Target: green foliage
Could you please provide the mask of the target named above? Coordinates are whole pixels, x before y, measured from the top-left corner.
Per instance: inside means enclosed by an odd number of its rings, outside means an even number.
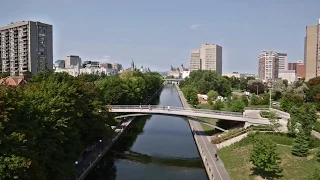
[[[212,109],[215,110],[222,110],[223,107],[224,109],[224,104],[221,100],[218,100],[212,105]]]
[[[297,107],[301,106],[304,102],[304,98],[303,95],[290,93],[285,93],[281,99],[280,101],[281,107],[284,111],[289,112],[293,106],[297,106]]]
[[[231,83],[225,77],[219,76],[214,72],[216,71],[204,70],[196,70],[198,71],[193,71],[190,73],[190,77],[185,80],[182,84],[184,85],[180,87],[189,86],[191,86],[195,88],[196,92],[202,94],[206,94],[211,90],[218,92],[218,94],[224,97],[227,97],[231,95]]]
[[[207,94],[208,98],[208,102],[209,104],[213,104],[213,101],[217,100],[216,99],[219,95],[216,91],[212,90],[210,90]]]
[[[315,107],[311,104],[309,103],[305,103],[301,107],[297,108],[295,105],[291,110],[290,113],[291,117],[289,127],[289,133],[294,134],[295,134],[296,129],[299,128],[299,124],[300,124],[302,128],[308,137],[311,133],[311,131],[317,121],[317,116]]]
[[[318,131],[316,132],[320,132],[320,121],[316,121],[314,125],[313,130]]]
[[[230,108],[231,111],[236,112],[244,112],[245,104],[242,100],[243,99],[238,99],[234,101],[232,101]]]
[[[0,73],[0,78],[4,78],[10,76],[10,72],[4,72]]]
[[[79,158],[86,147],[101,139],[109,138],[113,132],[109,126],[115,124],[111,114],[104,110],[106,103],[114,104],[119,103],[127,104],[131,101],[139,103],[162,84],[162,78],[157,74],[152,73],[142,74],[128,74],[125,78],[121,78],[114,76],[105,78],[94,75],[82,75],[78,77],[73,77],[65,73],[53,73],[49,71],[45,71],[37,74],[31,78],[27,85],[23,87],[12,88],[0,86],[0,179],[68,179],[74,172],[72,165],[75,160]]]
[[[257,173],[261,175],[263,177],[271,177],[269,178],[277,177],[281,175],[282,169],[279,165],[280,165],[280,158],[278,154],[276,152],[276,144],[268,139],[266,138],[257,138],[255,137],[254,139],[252,152],[251,153],[250,160],[253,164]]]
[[[263,93],[264,93],[265,90],[263,82],[260,80],[249,80],[248,83],[248,91],[251,93],[255,93],[256,95]],[[257,93],[258,90],[258,94]]]
[[[197,93],[195,88],[189,85],[190,86],[184,86],[181,90],[183,93],[189,104],[193,105],[191,106],[196,106],[198,104],[198,100]]]
[[[241,99],[245,105],[246,107],[250,104],[249,103],[248,99],[246,95],[243,95],[242,94]]]
[[[253,94],[251,95],[250,104],[253,105],[260,105],[261,103],[260,102],[261,100],[259,96]]]
[[[309,151],[309,145],[308,136],[301,127],[300,129],[299,127],[299,131],[296,136],[295,140],[293,144],[292,150],[292,154],[296,156],[302,157],[306,157],[308,155]]]

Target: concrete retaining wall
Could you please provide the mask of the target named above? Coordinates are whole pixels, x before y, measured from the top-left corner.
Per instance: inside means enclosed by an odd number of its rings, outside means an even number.
[[[215,179],[212,172],[212,167],[210,167],[210,166],[206,160],[206,157],[199,143],[194,134],[193,135],[194,140],[196,143],[196,145],[202,161],[206,171],[207,175],[209,179],[209,180],[213,180]],[[188,108],[190,108],[190,106],[184,96],[178,85],[175,85],[176,88],[178,92],[181,103],[182,103],[183,107]],[[188,121],[189,125],[191,132],[192,130],[192,123],[191,125],[189,118]]]
[[[222,149],[221,148],[229,146],[240,141],[249,135],[247,134],[249,133],[245,133],[243,134],[238,136],[223,142],[219,144],[216,144],[218,149]]]

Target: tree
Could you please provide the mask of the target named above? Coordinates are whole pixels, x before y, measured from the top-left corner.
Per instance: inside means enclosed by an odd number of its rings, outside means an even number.
[[[241,98],[242,101],[244,102],[245,106],[248,106],[249,103],[248,98],[246,95],[242,95]]]
[[[293,106],[297,106],[298,107],[302,105],[304,101],[304,99],[303,95],[298,94],[286,93],[285,93],[281,99],[280,102],[281,108],[282,108],[287,112],[289,112]]]
[[[309,87],[318,86],[320,85],[320,77],[318,77],[320,76],[309,79],[309,82],[308,80],[307,84]]]
[[[208,102],[211,106],[213,103],[213,101],[217,100],[216,99],[219,95],[216,91],[212,90],[210,90],[207,94],[208,98]]]
[[[224,107],[224,103],[220,100],[219,100],[215,101],[215,102],[212,107],[214,111],[215,110],[220,110]]]
[[[291,115],[289,127],[289,132],[294,135],[297,129],[301,127],[304,131],[304,133],[308,136],[312,135],[311,134],[312,129],[317,120],[317,112],[315,108],[312,104],[308,103],[306,103],[304,104],[298,108],[295,105],[290,111],[290,115]]]
[[[240,99],[236,99],[238,100],[232,101],[230,109],[232,112],[243,112],[245,107],[245,103]]]
[[[248,91],[251,93],[255,93],[256,95],[263,93],[264,93],[264,85],[262,81],[260,80],[249,80],[248,83]],[[258,94],[257,93],[258,90]]]
[[[271,178],[275,177],[279,177],[281,175],[282,169],[280,166],[280,158],[278,154],[276,152],[276,144],[270,140],[266,138],[256,138],[255,136],[253,143],[253,148],[251,153],[250,160],[253,164],[256,171],[258,173],[263,177]]]
[[[253,94],[251,95],[250,104],[253,105],[260,105],[261,104],[261,100],[260,100],[259,96]]]
[[[270,122],[271,123],[273,128],[274,128],[274,131],[277,131],[279,126],[280,126],[278,117],[275,112],[271,111],[269,113],[269,117],[268,118]]]
[[[308,155],[309,149],[309,145],[308,136],[302,128],[298,128],[299,132],[297,134],[293,144],[292,150],[292,154],[296,156],[302,157],[306,157]]]

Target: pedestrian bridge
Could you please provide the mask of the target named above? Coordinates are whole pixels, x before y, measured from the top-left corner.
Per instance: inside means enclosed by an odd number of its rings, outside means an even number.
[[[203,117],[207,118],[227,120],[247,122],[253,124],[260,124],[265,125],[270,124],[270,123],[269,119],[265,118],[254,118],[248,117],[245,115],[246,113],[231,112],[210,110],[198,109],[178,107],[165,106],[147,105],[110,105],[108,106],[108,110],[109,112],[118,113],[127,113],[150,114],[157,114],[177,116],[190,117]]]

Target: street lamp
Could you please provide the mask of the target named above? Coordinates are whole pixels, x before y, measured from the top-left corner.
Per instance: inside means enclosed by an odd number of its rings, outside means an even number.
[[[100,144],[102,141],[103,140],[99,140]]]

